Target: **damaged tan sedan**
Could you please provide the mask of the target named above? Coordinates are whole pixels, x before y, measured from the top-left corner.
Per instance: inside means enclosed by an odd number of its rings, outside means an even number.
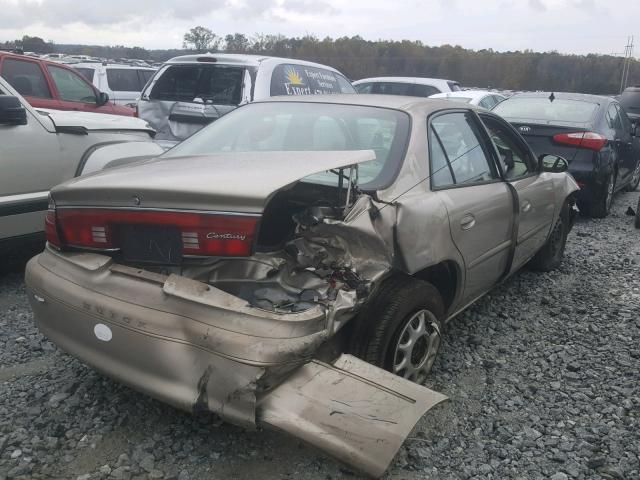
[[[130,164],[73,180],[53,189],[46,224],[48,247],[29,263],[25,277],[39,329],[61,348],[100,371],[147,394],[185,410],[215,412],[228,421],[245,427],[270,426],[290,433],[372,476],[382,475],[420,416],[447,397],[421,386],[434,362],[447,321],[527,262],[544,271],[559,266],[573,218],[573,196],[578,189],[562,158],[542,155],[539,160],[509,124],[493,114],[445,101],[389,96],[340,95],[274,99],[240,107],[154,160]]]

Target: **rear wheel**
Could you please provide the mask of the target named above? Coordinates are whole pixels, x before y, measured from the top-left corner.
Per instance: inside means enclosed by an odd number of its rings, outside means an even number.
[[[550,271],[559,267],[563,259],[566,242],[569,231],[570,214],[569,209],[569,204],[565,204],[558,220],[551,234],[544,245],[530,261],[530,267],[535,270],[542,271]]]
[[[629,184],[627,185],[626,190],[629,191],[635,191],[640,183],[640,159],[639,159],[633,172],[631,180]]]
[[[604,186],[600,193],[596,195],[592,202],[588,204],[580,201],[578,203],[581,212],[591,217],[600,218],[604,218],[609,214],[612,205],[616,182],[616,173],[614,171],[608,175]]]
[[[438,290],[430,283],[408,277],[393,278],[382,285],[375,296],[358,317],[351,343],[353,353],[366,361],[416,383],[424,383],[440,349],[443,322],[445,313],[444,303]]]

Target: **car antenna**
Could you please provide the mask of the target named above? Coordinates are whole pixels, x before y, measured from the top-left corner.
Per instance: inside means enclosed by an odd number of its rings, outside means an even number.
[[[550,102],[553,102],[555,100],[555,96],[553,92],[552,92],[548,98],[549,98]]]

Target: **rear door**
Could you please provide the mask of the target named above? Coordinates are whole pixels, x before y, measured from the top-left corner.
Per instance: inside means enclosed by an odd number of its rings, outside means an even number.
[[[517,196],[518,221],[517,225],[516,246],[510,271],[515,271],[534,255],[545,242],[549,233],[555,212],[555,191],[551,174],[539,171],[538,162],[526,144],[507,122],[494,115],[480,114],[482,120],[489,133],[495,149],[495,154],[503,176]]]
[[[431,180],[431,189],[435,191],[447,208],[452,239],[464,259],[466,274],[464,301],[470,302],[491,288],[508,271],[515,219],[513,194],[506,183],[502,181],[496,167],[486,134],[476,115],[468,110],[458,110],[437,114],[429,119],[429,149]]]
[[[33,60],[9,57],[0,58],[3,61],[0,65],[0,73],[16,91],[22,95],[32,106],[39,108],[45,108],[60,109],[60,102],[56,99],[48,82],[47,77],[42,69],[40,62]]]
[[[616,182],[618,186],[626,184],[629,180],[635,168],[636,160],[634,153],[633,137],[631,135],[631,124],[626,115],[617,103],[613,102],[608,106],[607,116],[610,126],[615,132],[614,147],[618,161],[618,177]]]

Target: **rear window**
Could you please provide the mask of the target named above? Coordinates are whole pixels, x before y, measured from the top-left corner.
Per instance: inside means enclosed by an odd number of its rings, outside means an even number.
[[[619,100],[621,104],[627,113],[634,115],[640,115],[640,88],[635,87],[635,88],[625,90]]]
[[[412,84],[407,83],[391,82],[378,82],[374,84],[373,93],[379,94],[392,95],[406,95],[410,96],[412,92]]]
[[[275,67],[272,74],[270,90],[270,96],[320,94],[355,93],[355,90],[348,80],[338,73],[325,69],[300,65],[288,64],[280,64]]]
[[[29,96],[41,98],[53,98],[43,73],[38,63],[7,58],[2,64],[2,75],[17,92],[24,96]]]
[[[168,151],[164,157],[176,157],[190,155],[209,155],[225,152],[297,151],[373,150],[377,156],[375,160],[361,164],[359,168],[359,184],[368,189],[383,188],[392,180],[403,157],[408,138],[410,122],[409,117],[405,112],[381,108],[335,104],[292,102],[266,102],[246,105],[227,114]],[[319,174],[308,178],[317,183],[331,183],[337,181],[334,174]],[[304,162],[304,154],[299,161]]]
[[[554,121],[586,123],[592,120],[599,106],[599,104],[580,100],[560,99],[551,100],[546,97],[513,97],[504,101],[496,106],[493,111],[498,114],[506,118],[512,118],[543,121],[546,122]]]
[[[109,88],[113,91],[126,91],[137,92],[141,91],[144,85],[142,85],[136,69],[122,69],[108,68],[106,72],[107,76],[107,81]]]
[[[80,73],[88,80],[91,82],[93,82],[95,71],[96,70],[92,68],[76,67],[74,68]]]
[[[236,105],[240,103],[242,92],[244,68],[208,64],[206,65],[172,65],[161,74],[150,93],[149,98],[159,100],[193,102],[195,101],[223,105]]]
[[[153,76],[155,74],[155,70],[138,70],[139,75],[141,79],[141,85],[143,89],[144,87]]]

